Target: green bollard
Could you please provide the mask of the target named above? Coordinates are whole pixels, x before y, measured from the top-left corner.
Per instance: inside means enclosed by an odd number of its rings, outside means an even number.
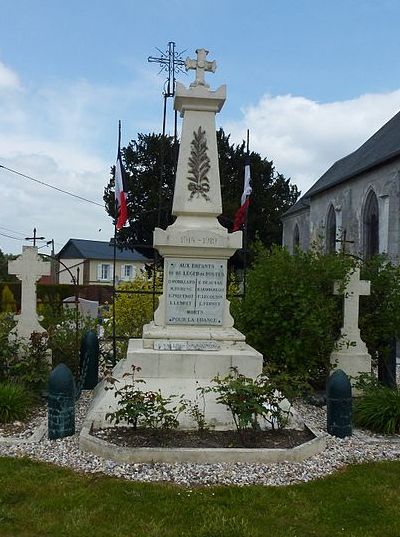
[[[82,380],[83,384],[82,388],[89,390],[94,389],[98,382],[99,358],[99,342],[97,334],[93,329],[86,332],[81,341],[80,356],[80,374],[85,376]]]
[[[50,374],[48,389],[48,438],[51,440],[73,435],[75,432],[75,382],[71,371],[65,364],[61,363]]]
[[[340,438],[344,438],[352,435],[352,391],[349,378],[343,370],[338,369],[329,377],[327,385],[327,430],[329,434]]]

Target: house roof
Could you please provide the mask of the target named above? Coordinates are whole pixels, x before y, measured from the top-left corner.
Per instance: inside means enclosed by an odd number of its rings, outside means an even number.
[[[326,190],[378,166],[382,165],[391,160],[400,156],[400,112],[399,112],[384,125],[370,138],[354,152],[335,162],[317,181],[283,216],[298,212],[303,206],[299,205],[300,201],[308,200],[316,194]]]
[[[83,239],[75,239],[71,238],[67,242],[56,256],[61,259],[72,259],[77,258],[107,260],[113,260],[114,254],[114,247],[112,242],[87,240]],[[125,249],[121,250],[117,247],[116,252],[116,259],[123,261],[141,261],[145,262],[150,260],[137,250]]]

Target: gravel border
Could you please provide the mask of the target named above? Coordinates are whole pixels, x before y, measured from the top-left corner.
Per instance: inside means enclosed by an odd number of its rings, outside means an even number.
[[[400,434],[390,437],[371,434],[365,431],[355,430],[351,438],[340,439],[327,435],[326,442],[327,446],[324,451],[302,462],[295,463],[290,462],[263,464],[235,463],[191,464],[140,463],[134,464],[117,463],[111,460],[107,460],[79,450],[79,434],[92,396],[91,392],[83,392],[76,409],[76,434],[70,437],[51,441],[45,436],[38,442],[27,442],[11,445],[0,444],[0,456],[25,457],[66,467],[82,473],[98,473],[140,482],[167,482],[189,486],[236,485],[242,486],[254,484],[272,486],[280,486],[310,481],[329,475],[349,464],[383,460],[400,460]],[[326,410],[301,403],[296,403],[295,407],[309,425],[322,432],[326,431]]]

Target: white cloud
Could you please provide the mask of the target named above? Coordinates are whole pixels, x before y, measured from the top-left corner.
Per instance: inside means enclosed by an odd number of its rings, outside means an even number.
[[[85,80],[55,83],[37,88],[33,87],[20,91],[22,86],[17,75],[0,63],[0,93],[2,88],[9,90],[2,92],[0,102],[0,164],[102,204],[103,191],[108,181],[110,169],[115,157],[117,142],[117,120],[123,120],[123,142],[142,130],[140,120],[133,126],[124,121],[126,117],[147,119],[146,107],[154,97],[158,100],[159,82],[155,77],[141,76],[123,85],[115,86],[94,85]],[[0,191],[3,201],[0,222],[0,249],[6,252],[20,252],[23,242],[5,237],[1,233],[18,236],[18,232],[30,236],[34,227],[49,240],[55,238],[57,250],[71,237],[104,240],[108,240],[113,234],[112,222],[102,207],[88,204],[45,187],[0,168]]]
[[[294,182],[304,193],[336,160],[345,156],[356,149],[373,134],[400,109],[400,90],[389,93],[365,94],[351,100],[326,103],[319,103],[300,96],[284,95],[275,96],[264,95],[256,105],[252,105],[243,109],[243,119],[238,122],[231,122],[225,125],[226,132],[232,132],[232,139],[239,143],[243,139],[243,135],[249,127],[251,149],[274,161],[276,169]]]
[[[18,75],[4,64],[5,63],[0,62],[0,90],[17,90],[21,89],[21,87]]]

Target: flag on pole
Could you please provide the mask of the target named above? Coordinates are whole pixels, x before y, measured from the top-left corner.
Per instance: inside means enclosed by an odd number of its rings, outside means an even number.
[[[251,182],[250,165],[250,160],[249,155],[247,155],[245,164],[244,181],[244,187],[243,192],[241,198],[241,205],[237,212],[236,212],[234,220],[233,231],[237,231],[241,229],[246,220],[247,213],[250,201],[250,196],[252,192]]]
[[[116,164],[115,169],[115,199],[117,219],[116,224],[116,230],[120,230],[125,224],[128,218],[127,203],[127,186],[125,178],[125,174],[121,157],[120,146],[120,123],[119,126],[119,132],[118,151]]]

